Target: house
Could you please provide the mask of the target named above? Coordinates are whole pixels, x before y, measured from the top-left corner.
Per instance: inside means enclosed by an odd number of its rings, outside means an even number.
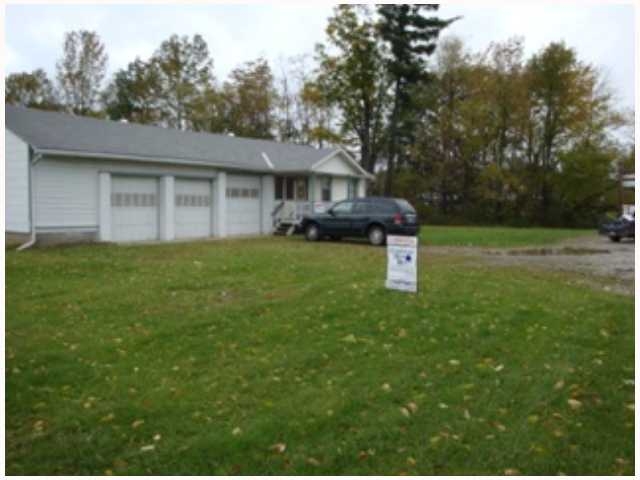
[[[6,233],[31,234],[31,240],[52,237],[120,242],[270,234],[279,226],[297,223],[304,214],[323,210],[332,202],[366,194],[366,182],[373,178],[342,148],[316,148],[264,140],[240,138],[226,135],[193,132],[96,119],[6,105],[5,112]]]

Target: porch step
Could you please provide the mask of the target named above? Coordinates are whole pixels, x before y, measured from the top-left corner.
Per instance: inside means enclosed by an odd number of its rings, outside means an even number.
[[[295,225],[291,224],[281,223],[274,231],[274,235],[284,236],[288,236],[292,235],[295,227]]]

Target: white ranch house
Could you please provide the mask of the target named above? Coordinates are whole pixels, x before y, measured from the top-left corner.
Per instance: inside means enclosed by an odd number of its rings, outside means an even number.
[[[342,148],[318,149],[306,146],[109,121],[10,106],[5,106],[5,202],[6,233],[30,234],[30,242],[48,237],[123,242],[271,234],[278,228],[298,222],[303,214],[323,210],[332,202],[365,195],[367,181],[373,178]]]

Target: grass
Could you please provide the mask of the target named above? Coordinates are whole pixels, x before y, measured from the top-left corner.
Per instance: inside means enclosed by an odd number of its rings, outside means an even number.
[[[286,238],[126,247],[90,246],[6,252],[6,470],[8,474],[498,474],[634,474],[634,299],[578,286],[567,275],[465,264],[461,257],[421,257],[419,295],[384,290],[385,250],[355,243],[309,243]]]
[[[572,238],[592,234],[595,230],[581,229],[529,228],[499,227],[476,227],[462,226],[458,227],[444,226],[431,226],[427,225],[421,227],[420,239],[423,245],[442,246],[468,246],[501,248],[543,245],[555,243]]]

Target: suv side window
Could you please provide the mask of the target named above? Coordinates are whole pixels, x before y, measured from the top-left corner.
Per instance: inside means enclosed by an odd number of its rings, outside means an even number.
[[[334,214],[341,215],[350,214],[352,211],[354,202],[350,201],[344,201],[336,204],[332,207],[332,210]]]
[[[367,214],[371,212],[372,211],[372,207],[370,203],[371,202],[363,201],[357,201],[354,206],[353,212],[356,214]]]
[[[389,214],[393,214],[397,213],[398,209],[397,205],[393,201],[385,200],[381,200],[376,203],[375,208],[379,213]]]

